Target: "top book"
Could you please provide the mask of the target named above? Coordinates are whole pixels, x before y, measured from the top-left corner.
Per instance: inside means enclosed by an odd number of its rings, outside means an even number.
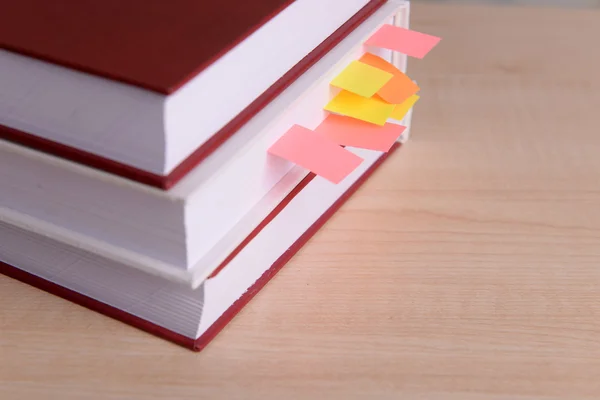
[[[0,16],[0,138],[11,140],[136,180],[164,188],[169,187],[197,164],[380,6],[386,0],[236,0],[227,2],[194,0],[20,0],[4,5]]]

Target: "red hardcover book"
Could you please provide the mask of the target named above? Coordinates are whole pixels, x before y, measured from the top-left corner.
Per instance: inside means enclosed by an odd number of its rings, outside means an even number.
[[[400,143],[396,143],[387,154],[369,156],[369,165],[356,176],[348,187],[337,194],[335,199],[324,208],[320,209],[320,214],[308,218],[307,225],[299,229],[293,239],[286,243],[282,252],[280,247],[266,266],[261,265],[262,259],[242,254],[247,247],[256,246],[253,242],[260,239],[261,232],[266,231],[267,245],[260,248],[259,253],[271,251],[271,247],[277,246],[276,234],[278,218],[283,218],[283,223],[279,227],[289,225],[289,214],[296,214],[311,208],[304,199],[298,198],[296,204],[292,203],[314,182],[315,174],[310,174],[269,214],[231,254],[213,274],[208,278],[208,282],[217,277],[232,264],[237,268],[244,270],[255,267],[264,272],[254,278],[249,286],[241,285],[241,295],[215,315],[213,320],[206,324],[197,337],[193,337],[168,329],[161,325],[141,317],[134,311],[119,308],[82,293],[81,287],[77,292],[43,277],[44,271],[33,273],[10,264],[11,254],[3,254],[2,242],[0,242],[0,273],[41,289],[175,343],[195,351],[201,351],[310,239],[329,219],[361,186],[393,152],[400,147]],[[33,240],[49,254],[43,258],[44,269],[51,262],[72,262],[56,254],[59,251],[38,238]],[[327,190],[335,190],[331,184],[312,188],[313,192],[323,193],[323,188]],[[156,293],[161,292],[174,296],[165,284],[160,284]],[[52,265],[61,271],[60,275],[68,274],[68,265]],[[7,247],[16,239],[9,235],[3,237]],[[94,287],[100,287],[99,275],[93,274]],[[241,271],[233,271],[237,281],[241,278]],[[167,313],[177,313],[182,311],[177,307],[174,311],[166,309]],[[234,290],[234,285],[225,284],[226,290]],[[83,273],[80,264],[76,266],[79,276]],[[120,271],[117,275],[123,280],[127,277]],[[242,256],[242,262],[235,265],[236,258]],[[10,229],[0,230],[0,234],[6,234]],[[152,293],[152,301],[159,301]],[[217,287],[217,292],[222,291],[224,287]],[[81,260],[83,264],[88,256],[84,256]],[[278,232],[285,236],[285,232]],[[298,218],[304,219],[303,215]]]
[[[92,0],[22,0],[4,4],[0,16],[0,48],[10,53],[46,62],[114,82],[164,96],[173,95],[200,74],[270,21],[301,6],[300,2],[285,0],[236,1],[230,2],[188,0],[108,0],[99,2]],[[86,150],[79,146],[50,139],[6,124],[0,125],[0,139],[8,140],[143,183],[161,188],[168,189],[230,137],[244,124],[383,4],[385,0],[363,0],[364,5],[341,25],[235,115],[166,173],[159,173]],[[11,107],[0,111],[0,121],[11,117]],[[68,117],[78,116],[76,109]],[[150,140],[137,136],[138,141]],[[114,136],[120,132],[108,132]]]

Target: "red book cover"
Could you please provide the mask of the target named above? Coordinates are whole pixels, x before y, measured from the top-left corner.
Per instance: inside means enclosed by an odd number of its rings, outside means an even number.
[[[19,0],[3,4],[0,16],[0,40],[3,48],[64,66],[134,85],[165,94],[170,94],[290,4],[292,0],[233,1],[163,0]]]
[[[52,0],[20,0],[3,4],[0,16],[0,48],[165,94],[172,93],[290,4],[293,0],[271,0],[226,2],[190,0]],[[173,185],[239,129],[244,124],[383,4],[387,0],[373,0],[316,48],[176,168],[167,176],[157,175],[0,125],[0,139],[5,139],[146,184],[166,189]]]
[[[396,143],[388,152],[384,154],[321,215],[292,245],[285,253],[281,255],[259,279],[228,309],[215,322],[206,332],[197,339],[189,338],[119,309],[61,286],[0,261],[0,273],[28,284],[120,321],[167,340],[195,351],[201,351],[235,316],[276,274],[310,239],[360,187],[394,151],[401,147],[400,143]],[[288,197],[281,202],[280,206],[273,210],[269,216],[251,232],[247,239],[243,241],[211,276],[217,275],[270,221],[274,219],[299,192],[314,178],[314,174],[309,174]]]

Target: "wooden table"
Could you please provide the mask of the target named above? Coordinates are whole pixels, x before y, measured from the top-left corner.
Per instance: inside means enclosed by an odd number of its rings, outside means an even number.
[[[145,399],[169,398],[290,399],[596,399],[600,397],[600,57],[600,11],[586,10],[527,9],[418,4],[413,5],[413,28],[442,36],[444,42],[424,60],[411,60],[410,71],[422,86],[422,99],[416,109],[412,141],[389,161],[339,213],[202,353],[196,354],[5,277],[0,278],[0,398]]]

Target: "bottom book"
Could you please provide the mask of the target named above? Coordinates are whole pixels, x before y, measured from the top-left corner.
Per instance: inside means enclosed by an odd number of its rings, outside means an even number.
[[[0,221],[0,273],[6,275],[163,338],[196,351],[202,350],[269,281],[367,179],[387,157],[399,147],[398,142],[388,153],[351,149],[365,160],[362,165],[337,186],[310,173],[281,203],[232,253],[224,265],[196,288],[141,271],[61,243],[27,230]]]

